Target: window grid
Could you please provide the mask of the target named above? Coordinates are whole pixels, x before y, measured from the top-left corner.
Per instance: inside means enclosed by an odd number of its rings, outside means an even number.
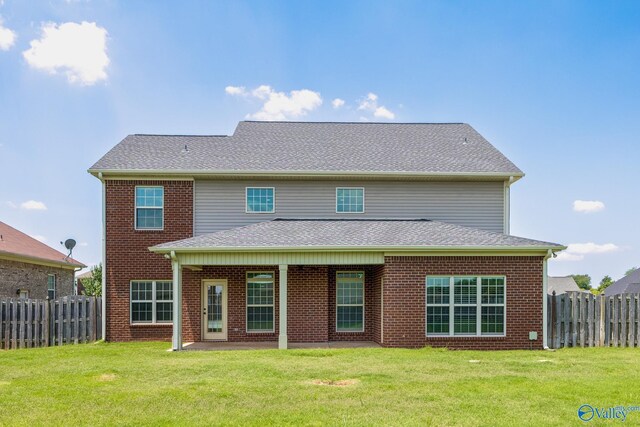
[[[336,190],[336,213],[364,213],[364,188],[342,188],[338,187]]]
[[[172,281],[131,281],[130,285],[131,313],[131,323],[171,323],[173,318],[173,285]]]
[[[336,272],[336,331],[341,332],[364,332],[364,272],[360,271],[352,272]]]
[[[246,279],[247,284],[246,289],[247,304],[246,327],[247,332],[274,332],[274,272],[247,272]]]
[[[506,303],[506,280],[504,276],[454,276],[449,277],[426,277],[426,335],[431,336],[492,336],[504,336],[506,323],[505,309]],[[449,295],[454,295],[452,300]]]
[[[246,213],[275,213],[275,187],[246,187]]]
[[[47,278],[47,281],[48,297],[51,301],[52,300],[56,298],[56,275],[54,274],[49,274]]]
[[[137,186],[135,189],[135,229],[140,230],[163,230],[164,208],[164,187],[160,186]]]

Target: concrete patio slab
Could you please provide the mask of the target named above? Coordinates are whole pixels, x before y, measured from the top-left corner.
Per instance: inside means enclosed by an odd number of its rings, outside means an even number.
[[[201,342],[185,343],[183,346],[184,350],[195,351],[214,351],[237,350],[255,350],[278,349],[278,342],[225,342],[205,341]],[[380,347],[377,343],[370,341],[332,341],[328,342],[304,343],[289,343],[289,349],[324,349],[333,348],[337,349],[346,348],[375,348]]]

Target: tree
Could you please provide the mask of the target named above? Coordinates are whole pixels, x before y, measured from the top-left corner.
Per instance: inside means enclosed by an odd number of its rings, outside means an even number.
[[[102,265],[101,263],[91,268],[91,276],[83,280],[82,283],[84,287],[84,291],[83,294],[89,296],[101,296],[102,290]]]
[[[592,289],[591,288],[591,277],[587,274],[574,274],[572,276],[579,288],[586,290]]]
[[[600,282],[598,289],[600,292],[601,293],[608,287],[615,282],[613,280],[609,275],[606,275]]]
[[[629,269],[625,272],[625,276],[626,276],[632,273],[638,269],[638,267],[633,267]]]

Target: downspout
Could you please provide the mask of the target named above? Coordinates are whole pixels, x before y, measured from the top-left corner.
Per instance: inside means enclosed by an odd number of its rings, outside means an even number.
[[[549,258],[553,256],[553,253],[551,249],[549,249],[543,260],[543,324],[543,349],[549,350],[548,344],[547,333],[548,326],[547,323],[548,299],[547,295],[548,291],[548,271],[547,262]]]
[[[101,172],[98,172],[98,178],[102,184],[102,225],[103,229],[102,234],[102,287],[101,291],[102,299],[101,306],[102,316],[101,320],[102,324],[102,340],[106,342],[106,336],[107,314],[106,309],[107,305],[106,278],[107,265],[106,264],[106,184]]]

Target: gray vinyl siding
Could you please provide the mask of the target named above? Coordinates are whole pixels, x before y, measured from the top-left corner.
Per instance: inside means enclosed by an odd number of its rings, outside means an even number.
[[[194,189],[195,217],[194,232],[195,236],[277,218],[423,218],[436,220],[498,232],[504,232],[504,182],[442,182],[360,181],[290,181],[262,180],[258,181],[238,180],[196,180]],[[245,187],[275,187],[275,213],[245,213]],[[336,187],[364,187],[365,212],[360,214],[350,213],[336,214]]]
[[[196,180],[194,200],[195,205],[194,232],[195,236],[277,218],[425,218],[502,233],[504,228],[504,184],[500,182],[464,182],[332,181],[208,180]],[[245,213],[245,187],[275,187],[275,213]],[[361,214],[336,214],[336,187],[364,187],[365,212]]]

